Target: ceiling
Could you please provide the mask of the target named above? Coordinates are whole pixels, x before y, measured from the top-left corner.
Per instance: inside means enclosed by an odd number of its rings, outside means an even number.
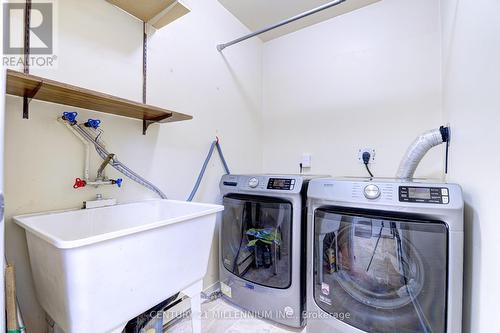
[[[319,6],[332,1],[333,0],[218,0],[222,5],[252,31],[255,31]],[[268,41],[303,28],[326,20],[331,18],[360,8],[381,0],[348,0],[341,4],[312,15],[268,32],[259,36],[264,41]]]

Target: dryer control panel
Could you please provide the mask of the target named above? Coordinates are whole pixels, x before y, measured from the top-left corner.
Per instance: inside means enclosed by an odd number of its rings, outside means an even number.
[[[448,188],[440,187],[429,187],[399,186],[399,201],[402,202],[428,203],[437,204],[449,204],[449,192]]]

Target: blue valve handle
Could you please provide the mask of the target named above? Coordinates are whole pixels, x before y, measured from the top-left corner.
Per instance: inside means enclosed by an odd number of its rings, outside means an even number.
[[[119,178],[115,180],[115,184],[120,188],[121,188],[123,180],[122,178]]]
[[[88,121],[84,124],[88,127],[90,127],[96,129],[100,126],[101,121],[97,119],[88,119]]]
[[[63,112],[63,118],[71,123],[75,123],[77,118],[78,114],[77,112]]]

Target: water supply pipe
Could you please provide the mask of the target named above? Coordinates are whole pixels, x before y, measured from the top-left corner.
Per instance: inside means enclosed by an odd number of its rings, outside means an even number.
[[[103,165],[99,168],[98,177],[94,181],[90,179],[90,144],[88,140],[79,132],[74,130],[73,126],[77,124],[74,120],[70,120],[65,117],[61,117],[63,118],[58,118],[58,121],[63,124],[84,144],[85,150],[85,158],[84,177],[83,179],[77,178],[73,187],[76,188],[84,187],[88,185],[91,186],[114,185],[117,184],[120,188],[121,184],[121,180],[115,180],[107,179],[105,176]]]
[[[105,179],[104,171],[106,167],[114,157],[114,153],[113,155],[112,153],[108,155],[101,164],[97,172],[97,179],[100,180]]]
[[[411,144],[400,163],[396,177],[402,179],[412,179],[414,175],[415,171],[425,154],[432,148],[445,142],[449,142],[450,137],[449,128],[442,126],[440,128],[431,130],[422,134]]]
[[[88,127],[93,133],[89,133],[86,126],[78,124],[75,119],[70,119],[58,118],[58,121],[62,123],[76,136],[84,143],[86,147],[91,143],[93,144],[97,152],[102,159],[105,160],[111,155],[105,148],[102,141],[99,137],[101,133],[96,133],[97,129],[93,127]],[[158,194],[163,199],[167,199],[166,195],[158,188],[127,167],[122,163],[118,161],[114,155],[113,156],[108,163],[118,171],[134,181]],[[87,185],[111,185],[115,184],[119,186],[121,185],[121,180],[101,180],[91,181],[87,179],[84,186]],[[86,157],[86,171],[88,168],[88,163]]]
[[[132,180],[154,192],[163,199],[167,199],[167,196],[157,187],[153,184],[142,177],[138,174],[133,171],[124,164],[117,159],[114,154],[109,163],[112,167]],[[88,132],[86,128],[78,124],[70,126],[95,146],[96,151],[103,160],[106,160],[110,154],[105,148],[102,143],[97,134],[92,134]]]
[[[84,145],[85,151],[85,157],[84,176],[84,180],[89,182],[90,178],[90,143],[81,135],[76,131],[72,130],[72,125],[67,121],[62,118],[58,118],[57,121],[61,123],[67,127],[82,143]]]
[[[97,154],[105,161],[101,166],[109,164],[118,171],[132,180],[154,192],[163,199],[167,199],[167,196],[156,186],[133,171],[117,159],[115,155],[110,153],[106,150],[105,146],[100,138],[101,132],[97,133],[97,128],[93,126],[89,126],[85,124],[81,125],[77,123],[75,119],[70,119],[58,118],[58,121],[62,123],[84,143],[86,148],[86,161],[85,174],[87,178],[84,185],[92,185],[117,184],[120,186],[121,182],[110,180],[109,181],[99,180],[93,182],[88,179],[88,172],[90,161],[90,157],[88,149],[90,143],[94,144]],[[192,201],[197,193],[209,162],[215,149],[216,149],[221,159],[226,174],[230,174],[230,170],[226,161],[218,138],[211,144],[209,151],[198,176],[194,186],[187,200]]]

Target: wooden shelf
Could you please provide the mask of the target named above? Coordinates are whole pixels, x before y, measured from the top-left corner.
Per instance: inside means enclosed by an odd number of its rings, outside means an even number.
[[[108,2],[116,6],[135,17],[145,22],[150,24],[157,29],[160,29],[165,26],[188,13],[189,13],[189,9],[188,9],[176,0],[105,0]]]
[[[158,122],[164,123],[180,121],[192,119],[192,116],[129,100],[71,85],[11,70],[7,70],[7,94],[24,97],[91,110],[115,115],[142,120],[149,123]]]

